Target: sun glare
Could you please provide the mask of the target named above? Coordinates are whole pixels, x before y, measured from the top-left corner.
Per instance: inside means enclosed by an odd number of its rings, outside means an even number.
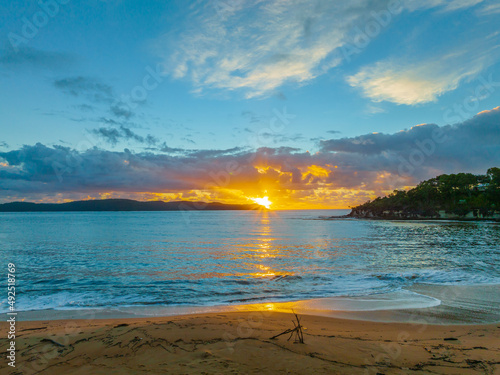
[[[249,198],[256,203],[269,209],[272,202],[270,202],[268,197],[266,196],[262,198]]]

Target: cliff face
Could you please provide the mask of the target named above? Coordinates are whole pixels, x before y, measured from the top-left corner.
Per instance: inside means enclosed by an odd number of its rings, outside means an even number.
[[[379,213],[375,213],[369,210],[350,211],[352,212],[346,216],[351,217],[369,219],[398,220],[487,220],[500,221],[500,211],[495,211],[488,215],[483,215],[477,210],[473,210],[464,215],[460,215],[452,213],[448,213],[444,210],[435,211],[437,212],[432,215],[425,215],[400,211],[395,211],[387,210]]]

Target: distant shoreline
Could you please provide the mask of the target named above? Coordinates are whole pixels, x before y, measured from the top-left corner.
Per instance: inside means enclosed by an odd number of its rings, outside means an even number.
[[[161,201],[148,201],[144,202],[125,199],[106,199],[102,200],[96,200],[76,201],[64,203],[43,203],[21,202],[15,202],[0,204],[0,212],[122,212],[133,211],[137,212],[158,211],[185,211],[208,210],[212,211],[229,210],[250,210],[265,209],[264,207],[256,204],[227,204],[215,202],[204,202],[182,201],[167,202]]]

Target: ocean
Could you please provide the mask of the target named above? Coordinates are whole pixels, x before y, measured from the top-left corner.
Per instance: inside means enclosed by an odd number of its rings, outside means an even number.
[[[193,308],[290,301],[333,299],[338,309],[355,311],[433,307],[441,303],[439,296],[424,290],[446,286],[491,288],[497,300],[500,282],[500,227],[498,223],[482,222],[383,221],[348,219],[325,220],[328,216],[346,214],[349,210],[304,210],[296,211],[82,212],[0,213],[0,264],[6,276],[9,262],[16,265],[16,308],[18,312],[49,313],[92,309],[96,311],[134,312],[140,315],[164,314],[168,309]],[[2,298],[1,312],[8,312],[7,292]],[[484,301],[492,299],[487,294]]]

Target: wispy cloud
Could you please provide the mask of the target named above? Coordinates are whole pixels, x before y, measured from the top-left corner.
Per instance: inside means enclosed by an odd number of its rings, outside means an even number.
[[[134,116],[134,114],[129,107],[119,102],[114,103],[110,108],[111,113],[115,116],[119,118],[123,118],[127,120]]]
[[[487,49],[476,53],[466,50],[407,64],[402,62],[382,61],[372,65],[364,67],[357,73],[347,78],[347,82],[353,87],[361,89],[363,95],[375,102],[389,101],[398,104],[413,105],[435,101],[442,95],[457,88],[460,83],[472,80],[484,69],[492,64],[493,49]]]
[[[118,126],[127,124],[130,119],[136,115],[133,109],[128,105],[119,99],[112,86],[97,78],[85,76],[72,76],[53,80],[53,86],[66,95],[73,97],[87,102],[72,107],[86,114],[99,112],[103,115],[97,121],[106,123],[108,125],[114,125]],[[125,138],[123,137],[112,137],[113,132],[102,131],[101,135],[109,134],[108,140],[113,144],[115,139]],[[96,121],[96,119],[89,119],[85,117],[77,121]]]
[[[77,97],[83,96],[93,102],[100,103],[110,103],[114,101],[113,91],[112,87],[93,78],[81,76],[74,77],[70,77],[59,79],[54,81],[54,86],[67,94]]]
[[[441,3],[444,3],[444,9],[447,11],[454,11],[456,10],[469,8],[474,6],[483,2],[485,0],[453,0],[449,1],[441,1]]]
[[[247,97],[252,97],[275,92],[277,88],[287,82],[304,83],[313,79],[339,64],[341,59],[332,53],[344,44],[344,35],[354,22],[368,16],[371,9],[382,8],[384,4],[370,5],[364,0],[355,0],[347,2],[335,2],[295,0],[290,2],[278,0],[268,1],[242,0],[237,8],[233,8],[230,14],[220,15],[211,3],[189,19],[190,24],[189,31],[176,35],[168,35],[158,41],[156,47],[159,54],[165,56],[167,69],[174,78],[186,78],[191,80],[198,91],[208,88],[219,88],[231,90],[243,89]]]
[[[436,8],[440,8],[440,11],[445,12],[449,12],[468,8],[473,7],[483,2],[485,0],[403,0],[406,7],[411,11],[419,9]]]
[[[0,65],[7,66],[13,68],[20,67],[33,67],[51,69],[55,70],[67,67],[73,64],[76,60],[75,56],[62,52],[42,50],[28,47],[24,47],[17,50],[12,48],[8,48],[0,52]]]
[[[222,13],[214,2],[198,3],[186,21],[187,25],[182,32],[171,32],[156,41],[154,47],[156,53],[165,59],[166,72],[176,79],[189,79],[195,87],[192,92],[201,93],[207,89],[242,90],[247,98],[277,93],[277,88],[287,83],[304,84],[327,72],[341,63],[343,58],[340,49],[348,43],[348,36],[355,26],[363,25],[375,12],[386,11],[391,1],[352,0],[348,1],[298,0],[285,1],[280,0],[240,0],[234,3],[228,2]],[[483,0],[401,0],[401,8],[410,11],[432,8],[445,13],[474,6]]]
[[[500,3],[496,2],[490,4],[486,4],[477,11],[478,14],[482,16],[488,16],[500,14]]]
[[[146,144],[150,146],[156,145],[159,141],[157,138],[149,134],[144,137],[134,132],[129,128],[122,125],[117,128],[108,127],[108,128],[103,127],[96,129],[92,129],[90,132],[104,139],[104,141],[112,145],[116,145],[119,141],[124,140],[130,140]]]

